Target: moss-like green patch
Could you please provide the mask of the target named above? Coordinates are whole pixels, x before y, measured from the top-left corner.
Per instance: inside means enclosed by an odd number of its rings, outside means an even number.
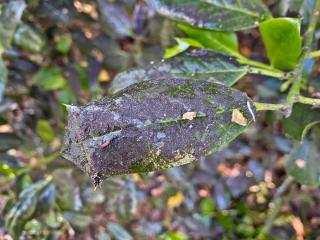
[[[195,97],[195,93],[192,84],[189,83],[184,85],[181,86],[181,85],[174,87],[171,88],[166,91],[170,96],[175,97],[187,98],[191,98]]]

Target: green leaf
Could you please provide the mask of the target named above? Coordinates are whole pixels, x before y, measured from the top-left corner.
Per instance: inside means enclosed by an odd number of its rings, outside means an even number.
[[[320,185],[320,166],[319,162],[320,158],[319,145],[313,141],[308,139],[304,139],[302,143],[296,142],[294,147],[290,155],[287,160],[285,165],[287,173],[295,178],[295,180],[302,184],[313,185]]]
[[[63,54],[67,54],[69,52],[72,42],[72,38],[70,34],[65,34],[61,36],[60,36],[56,46],[57,50]]]
[[[247,73],[248,68],[245,66],[240,66],[234,59],[203,50],[189,51],[173,58],[150,65],[145,68],[140,68],[131,70],[118,74],[110,84],[109,92],[113,94],[135,83],[152,79],[156,80],[165,78],[176,77],[198,79],[214,78],[217,81],[229,86],[231,86],[236,83],[239,79]]]
[[[107,226],[108,229],[112,235],[116,240],[133,240],[133,238],[126,230],[126,229],[121,226],[121,225],[113,223],[109,223]]]
[[[54,132],[49,123],[47,120],[38,120],[37,124],[36,131],[38,135],[42,140],[43,141],[47,143],[51,143],[53,140],[55,135]]]
[[[284,118],[282,121],[285,133],[291,137],[299,141],[300,141],[305,137],[308,132],[308,130],[316,124],[320,123],[320,113],[319,109],[312,108],[312,106],[299,103],[296,103],[293,108],[291,116],[288,118]]]
[[[54,194],[49,194],[53,199],[46,199],[49,201],[45,204],[51,203],[45,208],[43,208],[43,202],[39,201],[39,197],[43,191],[47,191],[45,189],[49,187],[50,191],[54,191],[51,185],[51,176],[45,179],[33,184],[27,188],[22,191],[19,195],[18,199],[5,217],[5,224],[6,228],[10,234],[14,239],[18,239],[19,236],[24,227],[25,223],[33,217],[39,210],[46,211],[51,208],[54,202],[54,198]]]
[[[75,228],[80,231],[85,229],[88,225],[92,223],[93,221],[92,217],[86,214],[80,212],[70,211],[64,211],[63,213],[63,217]]]
[[[244,0],[233,0],[229,1],[221,0],[200,0],[196,1],[192,0],[152,0],[150,1],[158,13],[164,16],[180,22],[186,23],[196,27],[220,31],[235,31],[249,29],[258,26],[259,22],[271,15],[267,8],[261,0],[250,1]]]
[[[226,32],[209,30],[192,27],[188,25],[183,24],[179,24],[179,28],[183,31],[188,35],[188,37],[192,38],[198,41],[203,47],[208,48],[217,52],[220,53],[227,54],[225,55],[237,56],[239,55],[238,48],[238,42],[237,35],[233,32]]]
[[[13,43],[19,46],[24,49],[31,52],[40,52],[44,46],[46,44],[45,43],[41,34],[36,31],[30,26],[25,24],[21,24],[14,35]]]
[[[0,45],[4,47],[5,48],[10,47],[12,39],[17,27],[20,22],[23,12],[26,6],[24,2],[25,1],[13,0],[8,3],[4,4],[0,10]]]
[[[160,239],[163,240],[188,240],[189,238],[188,236],[181,232],[177,232],[178,231],[174,232],[168,232],[160,236]]]
[[[104,178],[114,175],[155,171],[178,166],[192,162],[204,156],[220,150],[226,146],[247,128],[254,119],[254,110],[253,103],[245,94],[221,84],[213,82],[209,79],[198,80],[175,78],[165,78],[156,80],[144,81],[133,85],[110,98],[105,98],[90,104],[84,107],[68,106],[68,127],[66,132],[63,156],[87,171],[92,178],[95,184],[99,184]]]
[[[275,18],[264,21],[260,25],[260,30],[265,47],[266,47],[267,55],[272,65],[276,68],[284,70],[289,70],[294,69],[298,62],[302,51],[302,39],[300,35],[300,19],[288,18]]]
[[[11,133],[0,133],[0,152],[4,152],[10,149],[16,148],[20,146],[22,143],[21,139],[16,135]]]
[[[201,48],[203,47],[200,43],[193,39],[189,38],[175,38],[178,44],[168,49],[167,48],[163,57],[165,59],[170,58],[179,54],[183,52],[189,48],[191,46]]]
[[[0,58],[0,103],[3,99],[4,95],[5,87],[7,83],[7,79],[8,73],[7,68],[2,58]],[[0,47],[1,49],[1,45]]]
[[[215,204],[212,198],[211,197],[207,197],[203,199],[202,199],[200,203],[200,208],[201,214],[206,216],[209,215],[209,216],[213,214],[215,209]]]
[[[55,90],[60,89],[65,87],[67,82],[63,75],[60,68],[56,66],[52,66],[54,67],[44,67],[42,68],[33,76],[32,83],[47,90]]]

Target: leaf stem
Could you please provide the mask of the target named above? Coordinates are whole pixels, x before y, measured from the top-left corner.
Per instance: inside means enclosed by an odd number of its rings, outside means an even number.
[[[284,72],[269,65],[256,61],[249,59],[239,54],[235,56],[239,62],[239,63],[249,65],[263,69],[267,70],[284,75],[286,74]]]
[[[283,199],[281,196],[289,187],[294,180],[295,179],[291,176],[287,176],[286,178],[278,188],[274,195],[273,199],[270,205],[268,215],[265,223],[259,235],[258,235],[257,239],[265,239],[266,236],[269,232],[275,220],[275,219],[279,213],[283,204]]]
[[[305,36],[304,49],[301,55],[297,68],[295,69],[296,75],[287,97],[287,102],[290,110],[292,107],[296,100],[295,100],[300,94],[300,90],[302,86],[303,82],[303,77],[304,63],[305,61],[308,57],[310,55],[314,32],[316,27],[319,16],[320,10],[320,0],[316,0],[311,17]]]
[[[287,106],[285,105],[287,104],[272,104],[268,103],[254,102],[254,104],[257,112],[258,111],[266,111],[270,110],[272,111],[281,110],[285,110]]]
[[[249,66],[248,69],[248,73],[253,74],[257,74],[272,77],[277,78],[281,80],[283,80],[285,79],[287,74],[285,73],[262,68],[254,67]]]

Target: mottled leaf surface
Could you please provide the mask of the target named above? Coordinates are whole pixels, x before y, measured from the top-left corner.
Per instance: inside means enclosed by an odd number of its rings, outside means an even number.
[[[255,27],[264,19],[271,15],[262,1],[258,0],[251,1],[243,0],[232,0],[228,1],[222,0],[200,0],[196,1],[192,0],[150,0],[158,13],[164,16],[180,22],[186,23],[190,25],[202,28],[220,31],[234,31],[243,30]]]
[[[312,185],[316,185],[320,184],[320,158],[319,145],[314,141],[308,140],[310,139],[305,139],[302,143],[297,141],[290,155],[287,160],[285,167],[288,174],[294,177],[296,181],[300,182],[302,184]]]
[[[199,79],[214,78],[218,81],[228,86],[231,86],[247,73],[247,66],[240,66],[234,59],[203,50],[192,50],[170,59],[164,60],[158,63],[152,64],[144,68],[136,69],[118,74],[112,82],[109,89],[110,93],[115,93],[134,83],[151,79],[158,79],[175,77]]]
[[[308,105],[297,103],[296,103],[293,108],[292,115],[288,118],[284,118],[282,122],[286,134],[295,139],[299,141],[301,141],[305,136],[310,128],[316,124],[320,124],[320,110],[316,108],[311,108],[313,107]]]
[[[154,171],[186,164],[219,150],[225,146],[247,128],[231,121],[233,109],[238,109],[247,120],[249,125],[252,120],[252,116],[248,108],[252,109],[252,102],[245,94],[209,80],[173,79],[159,79],[142,82],[135,84],[120,92],[111,98],[105,98],[86,106],[79,107],[73,106],[68,106],[68,125],[65,137],[63,155],[67,159],[72,161],[90,175],[95,184],[99,184],[102,179],[110,176],[130,173]],[[188,112],[196,112],[196,116],[191,120],[183,119],[183,115]]]

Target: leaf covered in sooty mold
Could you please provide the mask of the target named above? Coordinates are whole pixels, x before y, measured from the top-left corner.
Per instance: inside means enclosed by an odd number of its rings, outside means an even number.
[[[88,174],[96,185],[109,176],[141,172],[147,172],[159,170],[186,164],[219,150],[225,146],[246,129],[252,121],[254,112],[252,101],[243,93],[210,80],[197,80],[171,78],[145,81],[132,85],[124,90],[109,98],[105,98],[84,106],[68,106],[68,123],[62,156],[73,162]],[[237,108],[248,121],[246,127],[232,122],[232,111]],[[192,117],[184,117],[189,112],[193,113]]]

